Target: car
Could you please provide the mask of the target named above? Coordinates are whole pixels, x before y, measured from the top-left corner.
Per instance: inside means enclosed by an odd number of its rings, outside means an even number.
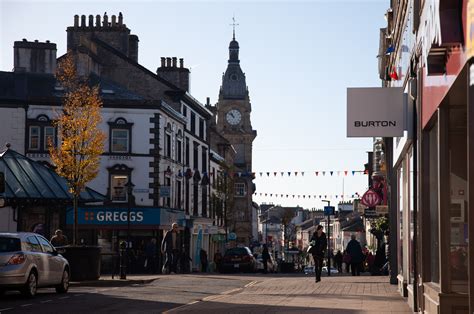
[[[0,295],[9,290],[18,290],[24,295],[28,297],[34,297],[37,293],[37,288],[50,287],[55,287],[57,293],[66,293],[69,288],[70,269],[68,261],[62,256],[58,252],[48,240],[39,234],[23,232],[16,233],[0,233]]]
[[[267,271],[271,273],[273,273],[277,271],[277,266],[273,259],[271,255],[270,254],[270,258],[267,262]],[[258,254],[256,258],[257,266],[257,271],[264,271],[264,266],[262,256],[261,254]]]
[[[225,251],[220,268],[220,272],[238,271],[249,272],[257,272],[257,261],[248,247],[238,247],[234,248],[231,248]]]

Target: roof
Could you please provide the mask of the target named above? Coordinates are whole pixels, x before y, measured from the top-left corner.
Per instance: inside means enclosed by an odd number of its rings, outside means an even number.
[[[361,218],[357,218],[350,221],[350,224],[345,227],[341,229],[341,231],[352,232],[363,231],[365,230],[364,225]]]
[[[25,200],[72,200],[72,196],[68,191],[68,186],[66,180],[58,175],[53,170],[38,162],[30,159],[10,149],[0,153],[0,169],[5,172],[5,180],[6,186],[5,195],[6,199]],[[80,200],[90,202],[97,202],[106,200],[106,196],[87,187],[80,195]]]

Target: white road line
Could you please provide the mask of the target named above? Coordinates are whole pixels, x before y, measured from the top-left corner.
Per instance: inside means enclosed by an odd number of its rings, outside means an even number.
[[[34,305],[32,304],[25,304],[21,305],[21,307],[26,307]]]
[[[45,301],[41,301],[41,303],[45,303],[52,302],[52,300],[43,300]]]
[[[222,295],[226,295],[242,290],[242,288],[237,288],[233,289],[230,290],[226,291],[225,291],[219,294]]]
[[[201,302],[199,301],[194,301],[190,302],[186,304],[180,306],[169,310],[168,311],[164,311],[163,314],[165,314],[177,312],[185,307]]]
[[[5,309],[0,309],[0,313],[2,313],[2,312],[11,310],[14,308],[3,308]]]
[[[61,300],[71,298],[68,296],[64,296],[66,297],[60,297],[59,299]]]
[[[258,283],[258,281],[253,281],[244,286],[246,288],[250,287]]]

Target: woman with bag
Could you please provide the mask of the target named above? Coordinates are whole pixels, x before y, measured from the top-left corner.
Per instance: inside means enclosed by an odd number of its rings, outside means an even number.
[[[311,248],[309,249],[309,253],[311,253],[313,257],[315,265],[315,282],[321,282],[321,275],[325,253],[327,246],[327,239],[325,234],[323,231],[323,225],[318,225],[315,232],[310,240],[311,244]]]

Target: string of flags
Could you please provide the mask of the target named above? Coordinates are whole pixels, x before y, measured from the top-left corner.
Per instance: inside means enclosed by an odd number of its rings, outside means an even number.
[[[316,195],[312,194],[291,194],[269,193],[259,193],[255,192],[253,196],[273,197],[278,198],[288,198],[319,199],[341,199],[360,198],[360,195],[357,191],[353,194],[320,194]]]
[[[350,175],[354,176],[357,174],[365,175],[369,173],[368,172],[363,170],[362,171],[358,170],[345,170],[339,171],[341,170],[333,171],[335,170],[331,170],[329,171],[316,171],[312,172],[298,171],[293,171],[295,172],[289,171],[284,172],[286,171],[275,172],[277,171],[269,172],[258,172],[259,176],[262,177],[266,176],[267,177],[273,176],[274,177],[282,177],[286,176],[291,177],[292,175],[296,177],[301,176],[310,175],[314,174],[316,176],[327,176],[325,175],[332,176],[336,175],[339,176],[346,176]]]

